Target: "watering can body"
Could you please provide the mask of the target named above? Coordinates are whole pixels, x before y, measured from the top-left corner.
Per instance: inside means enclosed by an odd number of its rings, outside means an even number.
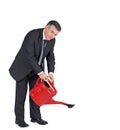
[[[52,98],[56,95],[57,91],[55,88],[54,83],[52,83],[49,79],[45,81],[42,81],[39,77],[36,81],[34,88],[30,90],[30,93],[29,93],[32,100],[39,106],[41,106],[47,104],[62,104],[68,106],[68,108],[70,108],[74,106],[73,104],[69,104],[64,102],[58,101],[56,101]]]

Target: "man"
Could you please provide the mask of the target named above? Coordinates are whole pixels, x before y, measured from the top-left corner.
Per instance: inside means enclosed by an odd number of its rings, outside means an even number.
[[[23,43],[10,68],[9,71],[12,77],[15,79],[16,83],[16,89],[15,108],[15,118],[16,116],[15,122],[18,126],[22,127],[26,127],[29,126],[24,120],[24,106],[26,97],[27,89],[27,85],[29,82],[29,89],[31,89],[33,88],[37,78],[38,78],[38,76],[43,80],[47,80],[45,79],[50,78],[54,83],[54,77],[53,75],[55,67],[54,47],[55,43],[55,36],[61,31],[61,27],[59,23],[57,21],[53,20],[51,21],[49,21],[47,25],[43,28],[33,30],[28,33],[25,37]],[[40,107],[35,104],[30,97],[30,114],[31,122],[35,122],[39,124],[44,125],[48,124],[49,123],[41,118]],[[44,68],[44,61],[45,57],[47,61],[48,75],[45,73]],[[44,43],[46,43],[45,47],[44,44]]]

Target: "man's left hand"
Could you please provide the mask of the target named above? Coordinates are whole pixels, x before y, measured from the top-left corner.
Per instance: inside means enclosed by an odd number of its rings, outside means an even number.
[[[54,75],[50,73],[48,76],[49,79],[50,77],[51,82],[54,82]]]

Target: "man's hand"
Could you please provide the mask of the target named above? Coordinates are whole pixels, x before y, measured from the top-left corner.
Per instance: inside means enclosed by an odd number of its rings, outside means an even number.
[[[54,78],[53,74],[50,73],[48,76],[49,79],[50,77],[51,82],[54,82]]]
[[[46,79],[47,81],[48,77],[46,73],[42,72],[39,76],[41,80],[45,81]]]

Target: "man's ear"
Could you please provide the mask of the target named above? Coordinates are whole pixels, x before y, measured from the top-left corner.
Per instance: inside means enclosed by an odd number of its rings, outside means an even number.
[[[44,28],[46,31],[48,28],[47,24]]]

